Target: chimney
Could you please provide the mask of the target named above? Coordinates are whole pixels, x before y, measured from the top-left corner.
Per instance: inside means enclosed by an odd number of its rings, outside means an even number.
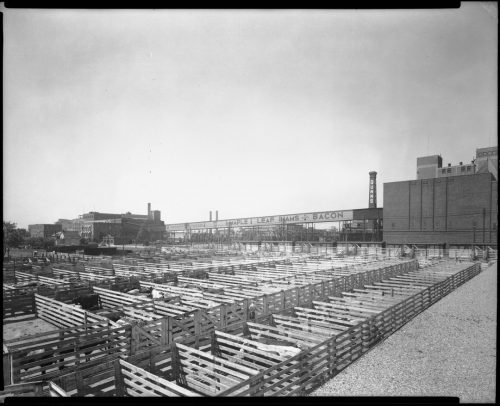
[[[209,221],[212,221],[212,211],[210,211],[209,214]]]
[[[451,167],[451,163],[448,163],[448,167]]]
[[[461,160],[459,163],[460,166],[464,164],[463,163]]]
[[[148,203],[147,206],[147,213],[148,219],[151,219],[151,203]]]
[[[376,177],[377,173],[376,171],[372,171],[368,173],[370,177],[369,190],[369,208],[377,208],[377,204],[376,183]]]
[[[215,221],[218,221],[218,210],[216,210]]]

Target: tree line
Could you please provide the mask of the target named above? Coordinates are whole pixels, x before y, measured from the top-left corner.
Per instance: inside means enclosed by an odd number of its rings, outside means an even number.
[[[55,246],[55,242],[53,238],[31,237],[28,231],[22,228],[17,228],[17,224],[13,222],[3,221],[3,235],[4,257],[8,248],[22,248],[28,246],[35,249],[44,249],[48,251],[52,250]]]

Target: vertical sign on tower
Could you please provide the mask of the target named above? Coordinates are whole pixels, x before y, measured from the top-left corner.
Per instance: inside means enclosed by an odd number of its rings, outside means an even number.
[[[369,172],[370,179],[369,190],[369,208],[377,208],[376,184],[376,177],[377,173],[376,171],[373,171]]]

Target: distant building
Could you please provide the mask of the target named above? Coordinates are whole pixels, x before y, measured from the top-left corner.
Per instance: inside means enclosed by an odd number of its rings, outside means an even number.
[[[54,224],[61,224],[62,230],[65,231],[67,230],[74,231],[73,228],[73,220],[67,219],[60,219]]]
[[[161,212],[158,210],[151,210],[151,204],[148,203],[147,214],[133,214],[129,212],[123,214],[94,212],[85,213],[72,220],[64,219],[60,219],[54,224],[38,224],[29,226],[30,234],[33,236],[51,237],[57,238],[58,244],[68,245],[69,240],[75,241],[78,237],[78,244],[81,238],[85,238],[89,241],[102,242],[103,240],[108,242],[113,240],[115,244],[123,244],[139,241],[153,241],[163,239],[166,229],[164,222],[161,219]]]
[[[104,245],[108,245],[108,246],[116,244],[115,243],[114,238],[113,236],[108,234],[109,235],[104,236],[102,240],[102,244]]]
[[[139,239],[146,241],[162,240],[165,232],[165,225],[161,218],[161,212],[158,210],[151,211],[151,203],[148,203],[147,214],[135,214],[128,212],[123,214],[91,212],[80,215],[78,219],[73,219],[73,224],[69,229],[80,232],[81,237],[91,241],[102,242],[104,239],[109,242],[111,237],[115,244],[124,244],[133,242]]]
[[[81,238],[78,232],[74,231],[64,231],[64,230],[60,232],[57,232],[54,236],[56,240],[56,244],[57,246],[64,245],[78,245],[80,244],[80,240]]]
[[[470,162],[466,163],[461,162],[457,165],[453,165],[449,163],[444,168],[442,163],[443,161],[441,155],[434,155],[417,158],[417,180],[457,176],[470,175],[478,173],[491,173],[497,181],[498,163],[498,146],[494,147],[480,148],[476,149],[476,159]]]
[[[61,224],[34,224],[28,226],[29,233],[31,237],[48,238],[52,237],[56,233],[62,231],[62,227]]]
[[[477,149],[477,157],[471,164],[442,167],[442,159],[437,155],[427,157],[417,158],[417,180],[384,183],[384,225],[383,238],[389,244],[445,244],[461,245],[480,244],[497,245],[498,208],[497,191],[498,186],[497,179],[498,158],[497,147]]]

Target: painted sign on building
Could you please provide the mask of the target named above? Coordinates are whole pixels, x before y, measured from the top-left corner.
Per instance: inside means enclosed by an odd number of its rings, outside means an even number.
[[[202,222],[166,224],[166,231],[185,231],[189,229],[193,230],[198,229],[212,229],[234,227],[247,227],[266,226],[288,224],[312,223],[353,220],[353,210],[346,210],[344,211],[335,211],[315,212],[283,215],[256,217],[243,218]]]

